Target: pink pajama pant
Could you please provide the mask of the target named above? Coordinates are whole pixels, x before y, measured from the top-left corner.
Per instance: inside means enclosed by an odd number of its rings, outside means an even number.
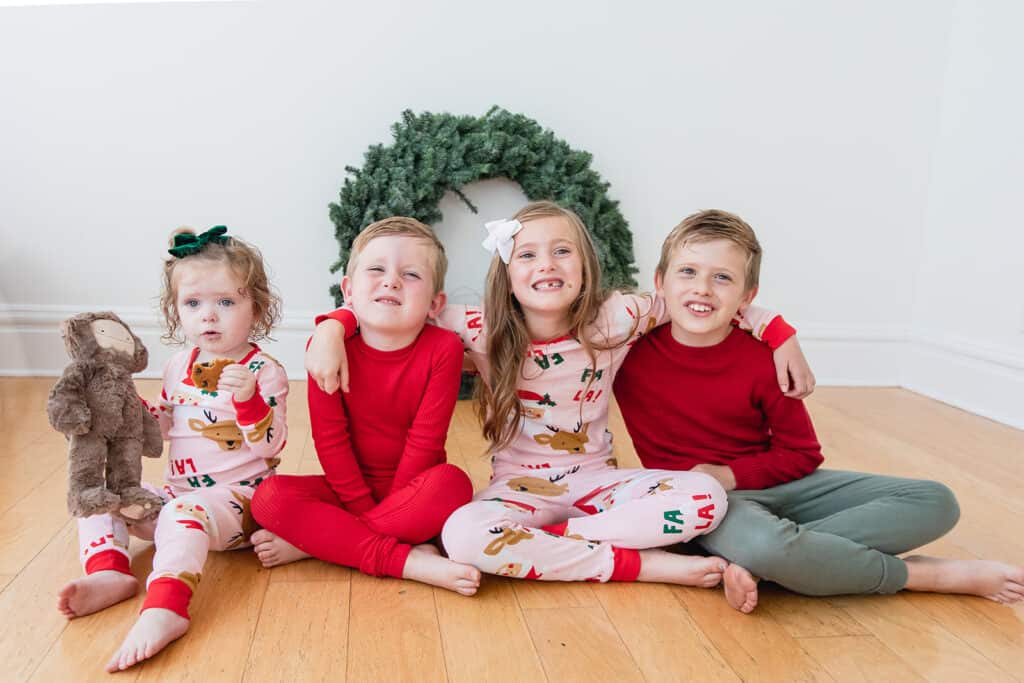
[[[689,541],[716,528],[727,511],[727,495],[718,482],[708,475],[685,471],[600,469],[588,472],[571,469],[520,470],[496,475],[488,488],[476,494],[473,501],[454,512],[443,528],[442,540],[451,560],[473,565],[487,573],[529,579],[572,581],[636,580],[640,570],[639,550]]]
[[[255,488],[249,486],[223,485],[175,492],[166,486],[161,490],[144,483],[146,488],[160,495],[166,501],[156,521],[128,526],[120,519],[107,514],[78,519],[80,556],[86,575],[103,570],[113,570],[130,574],[129,534],[146,539],[152,538],[155,544],[152,571],[147,581],[148,593],[142,609],[161,606],[189,619],[188,604],[200,580],[202,570],[209,550],[229,550],[250,546],[249,537],[256,528],[249,508]]]

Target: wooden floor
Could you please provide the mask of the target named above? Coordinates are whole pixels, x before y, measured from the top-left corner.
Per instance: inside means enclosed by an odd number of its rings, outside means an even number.
[[[261,568],[251,551],[211,554],[194,604],[192,630],[158,657],[116,677],[123,681],[451,680],[456,681],[612,680],[725,681],[869,680],[1024,681],[1024,608],[1001,606],[981,599],[920,594],[812,599],[766,588],[756,613],[747,617],[728,609],[720,591],[653,585],[550,584],[486,577],[477,597],[467,598],[416,583],[370,577],[312,560],[268,571]],[[75,526],[65,511],[66,472],[64,439],[47,426],[44,409],[50,379],[0,379],[0,462],[4,463],[0,496],[0,680],[77,681],[107,679],[101,667],[129,627],[141,603],[141,595],[98,614],[68,622],[55,610],[57,588],[80,573]],[[964,514],[957,528],[926,551],[956,557],[994,557],[1024,564],[1024,434],[899,389],[819,388],[809,403],[826,455],[826,466],[942,480],[956,491]],[[486,482],[488,465],[469,405],[459,404],[448,441],[449,459],[467,470],[478,488]],[[318,473],[301,383],[293,383],[289,406],[290,436],[281,472]],[[637,463],[617,411],[612,424],[623,467]],[[152,546],[133,539],[134,572],[142,580],[150,568]],[[146,478],[159,481],[162,462],[147,461]],[[155,382],[140,381],[140,392],[148,396],[158,392]]]

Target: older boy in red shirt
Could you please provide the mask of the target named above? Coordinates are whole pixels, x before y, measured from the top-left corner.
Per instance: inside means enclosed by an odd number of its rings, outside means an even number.
[[[447,462],[444,446],[459,387],[463,350],[458,336],[425,322],[445,306],[443,287],[447,264],[443,247],[429,227],[411,218],[393,217],[369,225],[354,241],[342,286],[343,294],[359,319],[359,332],[346,343],[349,393],[337,391],[328,395],[310,376],[307,389],[313,438],[324,476],[275,476],[262,483],[252,501],[252,516],[265,528],[251,537],[263,565],[269,567],[312,556],[374,575],[413,579],[472,596],[480,584],[478,569],[443,558],[427,541],[437,536],[451,513],[472,499],[472,485],[465,473]],[[347,335],[355,334],[355,318],[346,327]]]
[[[696,540],[708,551],[731,561],[723,579],[728,603],[742,612],[752,612],[758,601],[756,574],[802,594],[894,593],[900,589],[975,594],[1006,603],[1024,600],[1024,568],[991,561],[895,556],[942,536],[956,524],[960,512],[953,493],[940,483],[849,472],[817,469],[823,460],[814,429],[803,403],[782,393],[768,348],[731,325],[736,314],[750,304],[757,292],[761,249],[753,230],[741,218],[723,211],[704,211],[688,217],[666,238],[655,278],[657,291],[667,302],[672,321],[641,339],[627,357],[613,388],[640,458],[645,467],[702,471],[715,477],[729,493],[728,515],[715,531]]]

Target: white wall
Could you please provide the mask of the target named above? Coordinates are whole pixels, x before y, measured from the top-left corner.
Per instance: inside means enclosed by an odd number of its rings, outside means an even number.
[[[1024,173],[1024,90],[1020,88],[1024,50],[1017,30],[1024,22],[1024,5],[1003,0],[957,0],[954,4],[947,66],[944,78],[939,126],[931,164],[925,231],[920,251],[913,320],[913,341],[920,352],[909,354],[903,381],[909,387],[1003,421],[1024,427],[1024,211],[1021,204]]]
[[[740,212],[757,228],[767,251],[761,298],[799,326],[805,347],[823,382],[898,385],[913,324],[929,315],[913,301],[922,243],[931,244],[928,180],[940,166],[947,122],[951,0],[890,3],[727,2],[721,3],[524,2],[502,5],[469,2],[417,3],[382,0],[372,3],[255,2],[122,5],[0,9],[0,225],[0,373],[55,372],[65,363],[52,325],[66,313],[109,306],[124,313],[154,347],[158,327],[153,308],[167,233],[181,223],[204,227],[221,222],[264,249],[285,299],[287,317],[272,351],[297,375],[310,314],[328,307],[329,268],[338,250],[325,205],[337,197],[346,164],[359,165],[369,144],[390,141],[389,127],[405,109],[481,114],[494,104],[529,115],[593,157],[633,228],[641,285],[650,284],[661,238],[679,219],[698,208],[719,207]],[[480,221],[507,213],[522,197],[498,182],[470,189],[483,208],[478,218],[446,199],[441,234],[466,251],[452,259],[453,289],[474,283]],[[1003,87],[1014,81],[1006,65]]]

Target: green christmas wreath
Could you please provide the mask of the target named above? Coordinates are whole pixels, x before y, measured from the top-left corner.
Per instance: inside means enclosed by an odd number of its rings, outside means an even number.
[[[608,185],[590,166],[592,155],[574,149],[528,117],[495,107],[481,117],[403,111],[402,120],[393,125],[394,144],[370,146],[362,168],[345,167],[350,176],[345,179],[338,203],[330,203],[330,215],[340,247],[339,259],[331,268],[332,274],[345,267],[352,242],[361,230],[376,220],[395,215],[409,216],[430,225],[443,218],[437,206],[447,190],[456,193],[475,214],[478,210],[462,192],[462,187],[479,180],[501,177],[516,181],[530,200],[550,199],[575,211],[590,230],[601,263],[605,287],[636,287],[632,235],[616,201],[607,196]],[[331,290],[337,305],[342,304],[340,289],[336,284]]]

